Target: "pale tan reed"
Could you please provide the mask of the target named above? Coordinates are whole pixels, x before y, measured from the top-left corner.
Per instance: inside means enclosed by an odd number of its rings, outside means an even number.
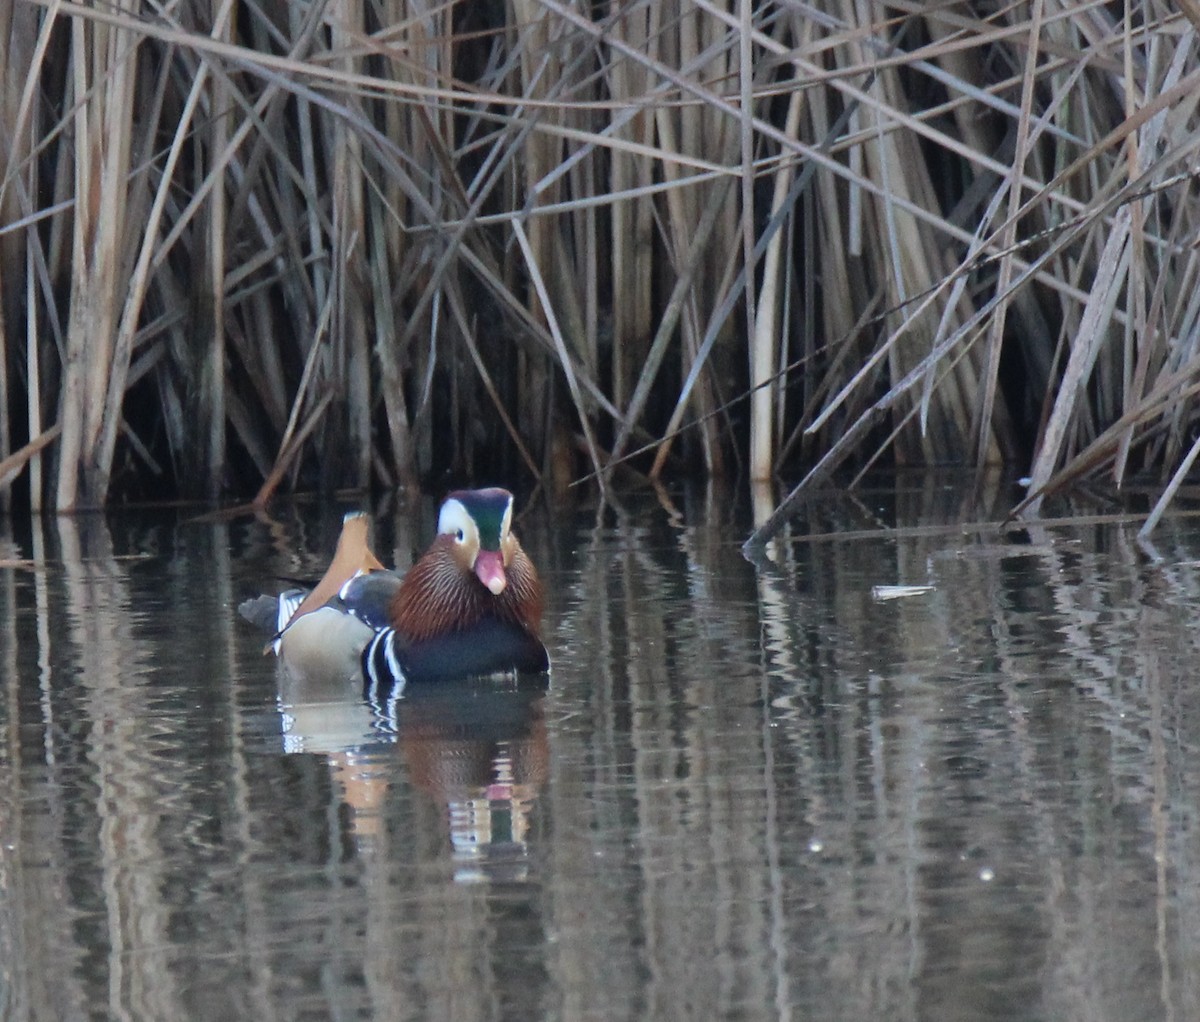
[[[626,460],[645,473],[802,475],[797,492],[849,465],[1027,462],[1034,486],[1027,510],[1082,474],[1173,471],[1196,457],[1193,396],[1200,336],[1192,179],[1200,136],[1200,61],[1194,5],[1148,0],[1118,19],[1104,3],[1012,5],[981,19],[966,5],[643,0],[593,11],[559,0],[486,3],[188,0],[155,13],[130,0],[101,7],[76,0],[18,0],[0,13],[6,73],[0,98],[0,437],[1,491],[27,479],[31,503],[73,508],[138,495],[222,496],[300,487],[417,486],[428,479],[529,477],[561,488]]]

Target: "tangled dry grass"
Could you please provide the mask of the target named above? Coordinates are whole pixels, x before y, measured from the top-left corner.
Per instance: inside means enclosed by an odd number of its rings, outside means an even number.
[[[1012,462],[1029,468],[1032,500],[1081,475],[1165,472],[1164,502],[1195,459],[1200,297],[1196,263],[1200,3],[878,3],[873,0],[635,0],[629,3],[220,0],[19,0],[0,8],[4,79],[0,86],[0,488],[18,481],[34,506],[81,507],[144,492],[210,498],[300,486],[414,485],[434,473],[528,475],[560,486],[591,472],[605,482],[619,463],[653,478],[671,470],[767,476],[806,465],[803,487],[849,465]]]

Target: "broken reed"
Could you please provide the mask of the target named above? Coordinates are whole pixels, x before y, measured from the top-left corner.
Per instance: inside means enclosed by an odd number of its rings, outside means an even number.
[[[1015,461],[1032,449],[1032,478],[1045,489],[1076,474],[1190,466],[1197,376],[1196,157],[1200,76],[1194,5],[1144,1],[1114,19],[1112,5],[1012,4],[981,20],[965,5],[902,5],[830,0],[809,4],[656,0],[590,8],[547,0],[420,5],[403,0],[185,1],[154,12],[133,0],[105,4],[19,0],[0,7],[4,76],[0,98],[0,489],[24,477],[36,506],[81,507],[131,493],[209,496],[301,486],[415,485],[431,473],[510,479],[526,473],[562,485],[623,458],[652,477],[673,468],[724,474],[737,465],[759,479],[790,465],[815,465],[810,482],[845,464]]]

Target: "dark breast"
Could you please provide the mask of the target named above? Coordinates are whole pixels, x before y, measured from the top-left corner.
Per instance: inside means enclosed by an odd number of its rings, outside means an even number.
[[[408,680],[419,683],[433,682],[512,671],[523,672],[540,672],[549,669],[549,657],[540,639],[520,625],[487,617],[468,630],[409,643],[398,650],[397,654]]]

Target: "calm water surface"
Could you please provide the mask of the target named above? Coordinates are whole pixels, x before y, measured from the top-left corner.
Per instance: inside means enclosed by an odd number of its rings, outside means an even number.
[[[923,479],[812,503],[757,569],[739,555],[751,516],[731,494],[703,492],[528,513],[518,527],[549,588],[550,685],[451,687],[371,706],[354,690],[281,676],[235,605],[280,578],[318,575],[335,542],[343,506],[284,510],[275,520],[200,524],[160,512],[0,526],[0,672],[4,741],[0,749],[0,1016],[6,1019],[409,1019],[1184,1020],[1200,1017],[1200,706],[1193,681],[1200,625],[1200,523],[1180,517],[1160,528],[1155,562],[1134,544],[1135,525],[1078,524],[1003,535],[958,524],[1001,518],[1007,492],[973,503],[942,482]],[[406,565],[431,537],[433,506],[379,508],[377,544],[384,559]],[[898,584],[932,588],[889,600]]]

